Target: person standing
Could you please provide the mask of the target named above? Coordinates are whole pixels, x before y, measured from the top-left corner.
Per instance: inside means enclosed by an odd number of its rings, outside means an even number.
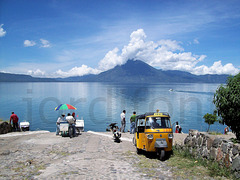
[[[11,125],[11,120],[13,125],[12,126],[14,131],[17,131],[18,129],[18,121],[19,119],[17,115],[15,114],[14,113],[13,111],[12,114],[10,117],[10,123]]]
[[[123,111],[120,115],[121,119],[121,132],[125,133],[123,132],[125,132],[126,120],[125,119],[126,115],[125,117],[126,112],[124,109]]]
[[[72,115],[74,120],[73,129],[73,134],[75,138],[76,135],[76,121],[75,112],[73,112]]]
[[[135,132],[135,126],[136,116],[136,112],[134,111],[132,116],[130,118],[130,134],[134,134]]]
[[[56,135],[59,135],[60,129],[60,122],[63,122],[64,120],[65,114],[63,114],[57,119],[56,126],[57,126],[56,129]]]
[[[76,127],[72,124],[74,124],[74,120],[73,116],[69,113],[68,112],[66,119],[66,120],[69,124],[69,130],[71,127],[73,131],[72,134],[68,131],[70,134],[69,135],[71,139],[73,135],[74,137],[74,127]]]

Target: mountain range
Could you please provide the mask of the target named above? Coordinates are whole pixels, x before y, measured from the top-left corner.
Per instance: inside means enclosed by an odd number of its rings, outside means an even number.
[[[183,71],[173,70],[169,70],[165,71],[163,70],[157,69],[139,60],[128,60],[125,64],[116,66],[112,69],[108,70],[97,75],[93,75],[93,74],[81,76],[76,76],[64,78],[39,78],[33,77],[29,75],[13,74],[7,73],[0,73],[0,82],[103,82],[126,83],[162,83],[160,82],[169,83],[225,83],[229,75],[196,75]]]

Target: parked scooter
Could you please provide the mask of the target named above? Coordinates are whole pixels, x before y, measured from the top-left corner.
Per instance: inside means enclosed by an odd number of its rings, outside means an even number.
[[[120,143],[121,142],[120,137],[121,139],[121,133],[117,130],[119,129],[117,125],[116,124],[118,123],[111,123],[109,126],[111,132],[112,130],[114,142]]]

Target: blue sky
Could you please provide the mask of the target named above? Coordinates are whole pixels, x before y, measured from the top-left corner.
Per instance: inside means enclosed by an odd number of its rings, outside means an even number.
[[[96,74],[125,63],[129,59],[136,59],[141,60],[159,69],[168,70],[182,70],[197,74],[235,74],[239,72],[240,64],[240,0],[192,0],[186,1],[174,0],[170,1],[162,0],[70,0],[0,0],[0,71],[5,72],[27,74],[40,77],[63,77],[81,75],[92,73]]]

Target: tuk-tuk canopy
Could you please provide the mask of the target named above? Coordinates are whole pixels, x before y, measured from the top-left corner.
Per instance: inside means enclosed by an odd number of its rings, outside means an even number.
[[[169,116],[170,117],[168,113],[166,112],[158,112],[160,113],[152,112],[147,112],[147,113],[139,115],[135,118],[140,119],[145,119],[147,115],[148,116],[152,116],[158,114],[164,115],[165,116]]]

